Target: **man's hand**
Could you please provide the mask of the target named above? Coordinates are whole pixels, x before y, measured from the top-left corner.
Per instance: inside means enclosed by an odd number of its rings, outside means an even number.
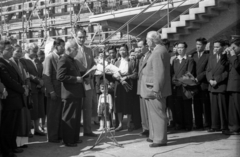
[[[215,80],[211,80],[209,81],[211,85],[212,86],[214,86],[212,87],[216,86],[217,82]]]
[[[44,87],[44,83],[42,79],[39,80],[41,88],[43,85]]]
[[[155,99],[161,99],[162,97],[161,93],[153,92],[155,97],[157,98]]]
[[[2,99],[5,99],[8,95],[8,91],[7,93],[6,88],[4,88],[2,94]]]
[[[55,92],[54,91],[50,93],[51,98],[52,100],[56,100],[57,98],[57,96]]]
[[[85,84],[89,84],[90,82],[90,78],[88,77],[89,78],[84,78],[84,82]]]
[[[27,96],[29,95],[29,90],[27,86],[25,85],[23,85],[23,87],[25,90],[24,95]]]
[[[231,48],[229,48],[230,55],[232,56],[236,55],[235,51]]]
[[[83,81],[82,77],[77,76],[76,79],[77,77],[77,83],[82,83]]]

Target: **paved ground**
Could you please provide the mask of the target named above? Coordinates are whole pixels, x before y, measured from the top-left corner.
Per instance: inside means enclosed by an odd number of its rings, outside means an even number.
[[[240,135],[230,136],[223,135],[220,133],[209,133],[206,131],[177,132],[169,132],[168,137],[168,146],[164,147],[153,148],[149,148],[149,144],[146,140],[146,137],[138,136],[141,130],[137,130],[132,132],[128,132],[127,130],[123,130],[123,131],[116,133],[115,136],[118,142],[123,145],[124,148],[121,148],[108,144],[111,143],[109,139],[104,140],[108,143],[101,143],[91,150],[88,150],[95,142],[97,138],[90,138],[82,137],[83,143],[74,148],[66,147],[60,144],[46,143],[46,137],[40,137],[36,136],[30,140],[29,148],[25,149],[23,153],[17,155],[20,157],[240,157]],[[98,129],[95,126],[94,129]]]

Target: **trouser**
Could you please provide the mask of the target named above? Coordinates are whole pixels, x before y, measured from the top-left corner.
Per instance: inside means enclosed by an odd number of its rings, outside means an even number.
[[[80,110],[82,99],[80,98],[76,99],[63,99],[63,103],[62,120],[62,134],[63,142],[66,144],[71,144],[75,143],[79,140],[80,128],[80,122],[81,112]]]
[[[230,131],[236,132],[240,132],[240,93],[238,92],[231,92],[229,96],[229,122],[228,120],[229,125],[229,127],[228,125]]]
[[[192,107],[192,99],[184,99],[180,96],[176,96],[175,99],[176,118],[176,124],[180,126],[181,127],[185,128],[192,129],[193,122]]]
[[[48,97],[47,100],[47,119],[48,141],[56,141],[62,139],[61,131],[61,127],[62,111],[63,106],[62,99],[59,97],[58,96],[56,100],[51,99],[51,97]]]
[[[95,89],[92,89],[85,91],[86,96],[83,101],[83,121],[84,129],[84,133],[92,133],[91,124],[91,119],[92,117],[96,117],[97,115],[97,98],[96,94]]]
[[[209,93],[208,91],[199,91],[194,97],[194,107],[195,123],[196,127],[202,128],[203,127],[211,127],[211,109]],[[204,117],[205,123],[203,123],[203,115]]]
[[[224,93],[214,93],[210,92],[211,102],[211,110],[212,124],[211,128],[216,129],[227,129],[228,125],[227,124],[228,122],[227,117],[227,112],[228,112],[226,100],[226,94]]]
[[[158,99],[145,99],[147,107],[149,122],[149,137],[152,141],[153,139],[153,143],[162,144],[166,144],[167,142],[167,124],[166,105],[166,98],[165,98]]]
[[[170,116],[169,114],[169,117],[168,117],[170,121],[170,125],[175,125],[175,120],[176,122],[175,118],[176,120],[175,115],[176,117],[175,108],[175,103],[173,93],[172,95],[167,97],[166,102],[167,110],[171,113],[168,113],[172,115]]]
[[[3,110],[2,113],[2,119],[0,132],[1,144],[1,149],[3,156],[7,156],[8,154],[12,152],[12,150],[17,148],[16,142],[18,127],[20,124],[19,123],[20,111],[22,110]]]
[[[141,119],[143,131],[148,130],[149,130],[149,123],[148,114],[147,107],[145,99],[140,96],[140,107]]]

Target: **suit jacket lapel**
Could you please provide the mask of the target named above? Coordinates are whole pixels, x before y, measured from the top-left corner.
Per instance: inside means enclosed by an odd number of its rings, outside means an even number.
[[[145,57],[146,58],[142,57],[142,62],[139,72],[140,73],[146,65],[149,58],[151,54],[151,53],[152,52],[148,51]]]
[[[213,67],[212,74],[213,74],[221,67],[220,60],[217,62],[217,58],[215,54],[213,57],[212,55],[213,59],[212,58]]]
[[[12,66],[16,71],[21,79],[23,80],[22,74],[19,67],[16,62],[15,62],[13,58],[12,59],[11,57],[10,62]]]
[[[57,55],[53,53],[52,56],[53,60],[52,58],[52,63],[56,71],[57,71],[57,64],[59,60]]]
[[[205,60],[206,56],[205,52],[203,52],[202,56],[199,58],[198,59],[197,64],[198,66],[197,71],[198,73],[198,71],[203,63],[205,63],[203,61]],[[198,53],[197,56],[198,57]],[[199,66],[199,64],[200,64],[200,65]]]
[[[183,59],[181,63],[180,65],[179,63],[179,67],[177,69],[175,76],[176,76],[180,73],[182,69],[185,65],[187,63],[187,59]],[[180,62],[178,61],[180,60],[176,59],[177,62]]]

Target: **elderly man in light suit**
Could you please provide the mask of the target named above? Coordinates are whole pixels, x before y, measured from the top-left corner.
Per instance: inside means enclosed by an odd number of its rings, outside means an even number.
[[[97,99],[96,92],[94,88],[93,79],[94,75],[93,73],[89,73],[85,78],[84,76],[84,82],[85,92],[86,96],[83,101],[83,116],[84,132],[84,136],[96,137],[97,135],[92,132],[91,125],[91,118],[97,116]],[[79,47],[77,56],[75,58],[77,64],[81,72],[84,73],[86,72],[93,67],[95,63],[92,50],[84,45],[87,35],[85,30],[83,29],[79,29],[77,30],[76,31],[76,36]]]
[[[147,140],[149,142],[154,142],[148,146],[153,147],[167,146],[167,126],[166,103],[166,97],[171,95],[170,62],[169,64],[170,57],[165,46],[161,44],[161,38],[159,34],[155,31],[150,31],[147,35],[147,43],[149,47],[152,51],[152,53],[142,71],[143,75],[142,74],[141,89],[141,97],[145,99],[148,111],[149,125],[150,134]]]

